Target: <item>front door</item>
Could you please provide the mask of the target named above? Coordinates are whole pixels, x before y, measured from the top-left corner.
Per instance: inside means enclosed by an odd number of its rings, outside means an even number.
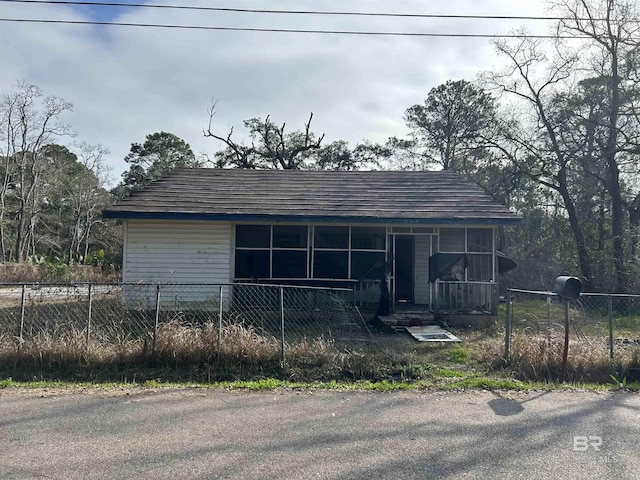
[[[395,301],[401,303],[414,303],[414,298],[413,294],[414,290],[414,238],[409,236],[395,236]]]

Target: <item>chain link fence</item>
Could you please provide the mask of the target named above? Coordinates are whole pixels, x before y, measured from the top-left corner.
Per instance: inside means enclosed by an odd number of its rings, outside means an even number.
[[[218,351],[225,340],[224,331],[232,326],[242,326],[273,341],[280,341],[283,360],[286,345],[300,340],[321,338],[339,342],[364,335],[366,328],[353,302],[353,291],[346,289],[338,289],[238,283],[221,285],[189,284],[120,284],[70,284],[66,285],[26,284],[0,284],[0,339],[3,343],[14,342],[18,350],[29,341],[73,336],[78,341],[84,342],[88,350],[92,344],[120,344],[126,341],[143,341],[145,349],[154,353],[160,332],[170,326],[206,329],[216,335]]]
[[[603,364],[629,363],[630,359],[637,358],[640,354],[640,295],[619,294],[582,293],[574,300],[562,298],[557,293],[549,292],[508,289],[506,299],[506,317],[505,356],[522,354],[518,349],[529,348],[535,344],[536,354],[558,352],[565,339],[565,333],[574,355],[574,362],[583,363],[599,361]],[[639,371],[632,374],[640,376]],[[635,366],[636,360],[631,360]],[[530,341],[516,341],[523,339]]]

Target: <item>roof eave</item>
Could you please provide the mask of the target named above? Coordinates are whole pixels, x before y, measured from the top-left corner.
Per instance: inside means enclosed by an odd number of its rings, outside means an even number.
[[[412,218],[357,216],[304,216],[282,215],[250,214],[226,214],[204,213],[168,212],[144,212],[109,210],[104,210],[102,215],[106,218],[119,219],[185,220],[208,221],[256,222],[335,223],[383,224],[453,225],[480,225],[505,226],[518,225],[523,218],[517,216],[509,217],[495,217],[475,218],[471,217],[449,218]]]

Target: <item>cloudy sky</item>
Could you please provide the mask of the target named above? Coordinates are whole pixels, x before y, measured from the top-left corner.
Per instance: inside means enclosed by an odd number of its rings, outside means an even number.
[[[60,96],[73,103],[75,109],[64,118],[77,133],[76,140],[105,145],[111,151],[107,159],[116,180],[127,166],[123,160],[133,142],[143,142],[146,135],[163,129],[186,139],[196,153],[214,153],[221,146],[201,133],[208,122],[207,109],[214,98],[218,102],[213,128],[217,133],[225,133],[233,126],[238,140],[243,137],[242,119],[269,115],[278,125],[286,121],[287,129],[299,129],[313,111],[313,131],[326,134],[326,142],[345,138],[352,146],[365,139],[383,143],[389,136],[407,133],[402,118],[405,109],[424,100],[430,89],[450,79],[474,79],[478,73],[499,64],[488,39],[470,38],[394,37],[189,30],[152,28],[0,22],[0,96],[11,92],[20,79],[38,85],[46,94]],[[547,33],[549,23],[500,20],[458,20],[213,12],[131,7],[81,6],[0,2],[0,18],[79,20],[261,28],[500,34],[525,26],[531,31]],[[444,2],[412,0],[390,2],[381,0],[167,0],[121,0],[121,3],[137,3],[242,8],[438,14],[544,16],[544,2],[528,0],[451,0]]]

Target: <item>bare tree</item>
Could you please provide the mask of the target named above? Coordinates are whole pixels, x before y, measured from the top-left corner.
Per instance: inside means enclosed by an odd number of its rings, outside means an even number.
[[[78,161],[81,167],[73,182],[69,191],[69,203],[73,214],[74,224],[71,238],[69,244],[68,257],[70,262],[75,260],[83,263],[89,252],[94,226],[102,222],[101,211],[108,203],[109,195],[105,188],[111,179],[109,168],[106,166],[104,157],[108,154],[108,149],[101,145],[90,145],[82,142],[78,147]]]
[[[640,12],[636,0],[555,0],[551,5],[566,19],[559,21],[558,34],[571,34],[585,38],[583,45],[579,48],[582,61],[580,65],[589,76],[606,79],[606,97],[607,114],[602,125],[606,130],[606,138],[602,151],[602,157],[606,166],[604,185],[611,198],[611,216],[612,242],[617,291],[624,292],[627,284],[624,243],[625,204],[620,177],[620,151],[625,149],[624,142],[625,99],[631,98],[628,89],[637,89],[637,84],[629,77],[635,72],[640,44],[640,24],[637,19]],[[637,105],[631,105],[630,112],[637,112]]]
[[[560,87],[566,88],[577,61],[576,57],[559,55],[549,63],[544,47],[540,41],[524,37],[514,42],[498,41],[494,44],[497,50],[509,60],[509,66],[506,71],[492,75],[490,81],[505,93],[513,95],[527,106],[531,116],[528,126],[519,130],[511,130],[508,140],[519,147],[518,157],[510,155],[510,160],[515,163],[519,170],[541,185],[558,193],[562,199],[574,239],[579,266],[586,288],[591,288],[593,278],[591,262],[584,233],[570,189],[570,167],[572,159],[571,152],[567,151],[561,137],[564,122],[561,115],[554,111],[554,103]]]
[[[213,131],[213,118],[215,114],[216,103],[214,102],[208,111],[209,119],[208,125],[204,132],[205,137],[213,138],[223,143],[226,148],[217,154],[217,167],[231,166],[250,169],[265,168],[289,170],[307,168],[311,167],[307,163],[313,152],[319,152],[324,138],[324,134],[318,137],[311,131],[312,112],[302,131],[285,132],[286,123],[279,127],[267,116],[264,120],[256,117],[244,121],[244,125],[248,130],[251,141],[249,145],[233,140],[233,128],[225,135],[218,134]]]
[[[16,201],[16,217],[14,247],[14,260],[22,262],[35,243],[34,232],[37,209],[36,204],[36,195],[41,182],[41,171],[40,152],[42,147],[53,142],[61,136],[70,134],[70,128],[60,121],[61,114],[73,108],[70,103],[60,98],[51,96],[45,97],[37,86],[21,82],[14,93],[5,96],[1,105],[4,146],[3,146],[5,162],[4,178],[0,193],[3,212],[5,212],[7,197],[10,193]],[[3,257],[7,258],[5,231],[3,229]],[[1,217],[0,224],[4,224],[4,217]]]

